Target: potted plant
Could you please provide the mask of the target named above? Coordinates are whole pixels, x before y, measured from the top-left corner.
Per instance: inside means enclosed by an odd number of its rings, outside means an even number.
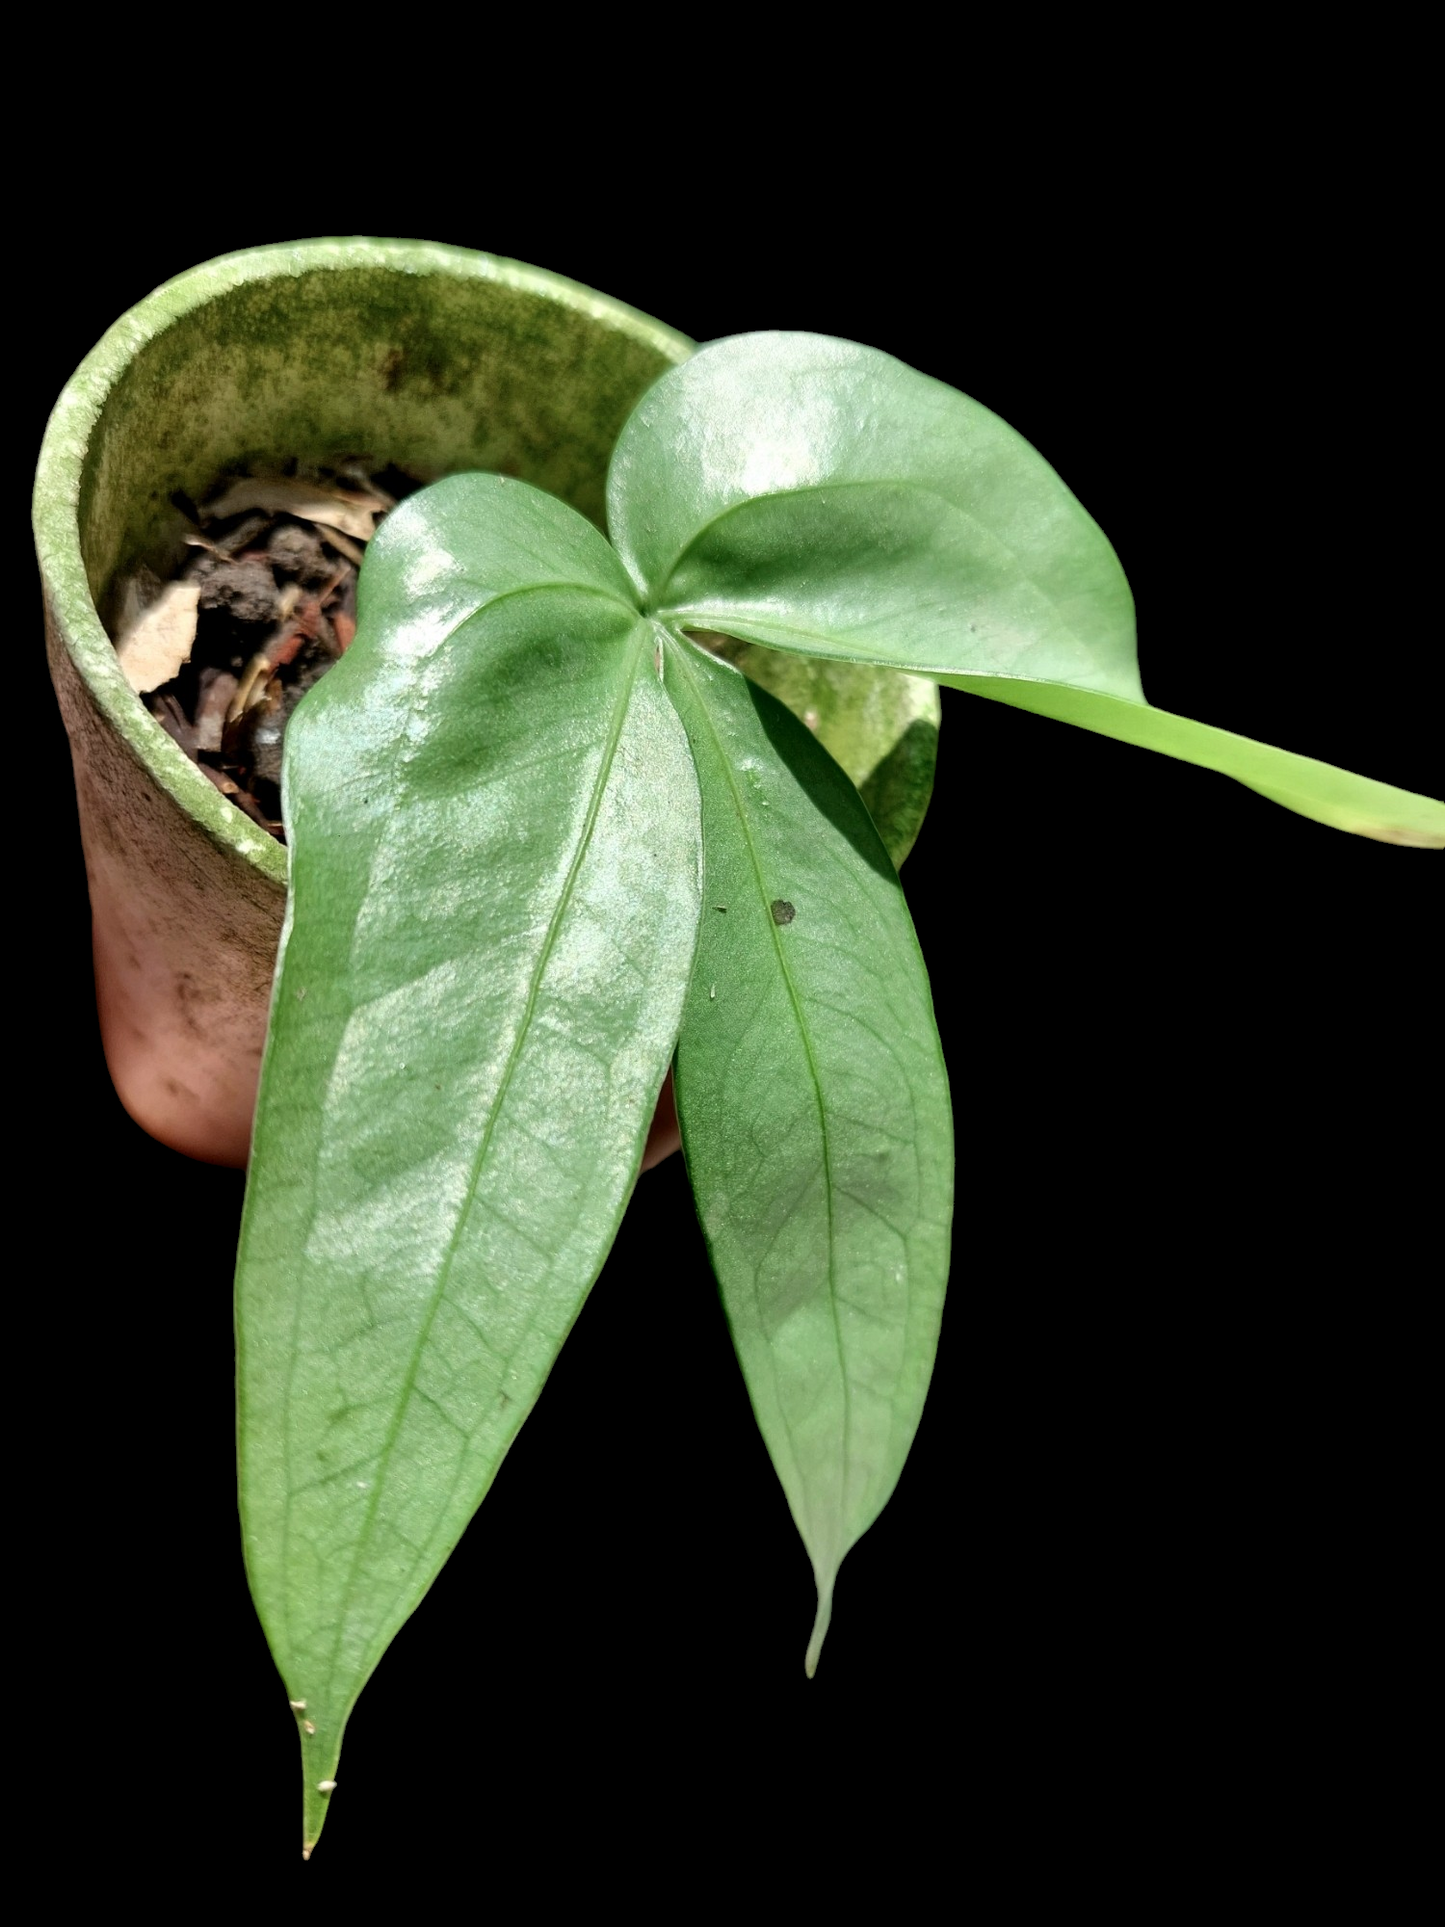
[[[1425,810],[1423,816],[1414,805],[1399,804],[1400,809],[1405,809],[1405,816],[1397,821],[1392,814],[1388,821],[1377,820],[1369,813],[1374,809],[1394,807],[1396,805],[1389,805],[1380,792],[1371,792],[1367,794],[1355,790],[1346,796],[1342,803],[1340,794],[1335,794],[1335,790],[1330,790],[1321,802],[1316,797],[1316,801],[1320,805],[1320,809],[1339,817],[1339,811],[1357,811],[1351,822],[1351,827],[1364,827],[1364,820],[1358,813],[1362,808],[1371,821],[1367,825],[1376,831],[1395,832],[1401,836],[1401,840],[1430,840],[1434,818]],[[734,596],[734,605],[728,609],[722,609],[721,603],[715,607],[702,601],[697,601],[695,608],[690,602],[686,607],[679,605],[680,617],[674,626],[678,631],[687,628],[712,628],[713,624],[713,617],[731,617],[733,630],[743,630],[751,633],[751,640],[758,642],[765,640],[775,645],[782,641],[787,646],[798,647],[798,634],[796,630],[784,637],[776,625],[776,615],[759,615],[759,609],[756,602],[751,609],[751,613],[744,611]],[[642,495],[634,495],[634,508],[638,517],[638,543],[645,548],[644,534],[652,534],[645,518],[650,511],[643,509],[636,509],[636,501],[650,501],[655,504],[661,501],[666,501],[669,496],[669,489],[665,483],[653,479],[653,473],[647,466],[651,461],[655,469],[655,457],[646,453],[638,454],[638,448],[644,445],[645,437],[653,428],[653,424],[645,418],[645,412],[638,419],[638,423],[632,432],[632,446],[627,454],[636,457],[636,461],[640,462],[640,468],[634,468],[634,474],[642,473],[642,482],[634,483],[634,488],[642,490]],[[703,678],[698,688],[712,688],[726,690],[728,683],[723,673],[714,669],[707,669],[707,664],[699,668],[690,658],[685,656],[680,658],[680,663],[687,666],[677,670],[685,679],[689,676],[696,678]],[[1263,773],[1251,765],[1248,774],[1262,786],[1278,788],[1283,779],[1278,771],[1285,771],[1291,780],[1299,779],[1300,772],[1296,765],[1287,759],[1274,763]],[[776,896],[770,900],[768,907],[776,929],[788,929],[796,919],[798,912],[798,906],[788,899],[781,896]],[[870,380],[874,382],[884,379],[879,369],[879,364],[867,356],[853,362],[848,362],[848,368],[856,368],[862,372],[858,380]],[[401,604],[404,610],[408,597],[414,600],[414,563],[407,559],[409,551],[400,548],[397,554],[401,559],[396,566],[404,577],[410,569],[408,579],[412,584],[412,588],[408,588],[407,595],[401,595]],[[686,412],[686,407],[690,407],[687,397],[692,393],[685,383],[672,383],[672,387],[667,387],[667,383],[663,383],[663,387],[656,392],[660,395],[672,395],[675,402],[677,397],[682,397],[682,403],[678,403],[678,407]],[[940,672],[940,664],[931,657],[926,662],[922,655],[927,655],[927,648],[921,656],[916,651],[906,659],[906,667],[913,669],[933,669],[934,673]],[[767,368],[756,368],[748,363],[748,377],[746,381],[749,391],[765,386],[767,382]],[[428,497],[428,501],[441,504],[450,514],[462,497],[457,489],[453,489],[450,494],[445,491],[438,497]],[[469,498],[464,513],[464,522],[470,526],[475,526],[480,522],[485,525],[487,518]],[[316,1786],[312,1786],[312,1794],[322,1794],[322,1801],[329,1797],[329,1774],[325,1780],[316,1782]],[[315,1709],[310,1705],[305,1705],[297,1708],[302,1727],[302,1735],[310,1720],[308,1716]],[[573,540],[565,533],[573,526],[563,518],[563,522],[559,522],[553,532],[559,536],[559,540]],[[1108,709],[1108,705],[1117,701],[1130,701],[1126,696],[1115,696],[1106,690],[1102,694],[1102,706]],[[308,983],[297,983],[292,991],[301,990],[302,994],[301,998],[297,998],[297,1002],[304,1002],[304,996],[310,996],[315,989]],[[669,1014],[665,1014],[658,1019],[664,1029],[674,1029],[675,1018]],[[353,1213],[364,1208],[364,1197],[357,1196],[346,1209]],[[160,491],[152,487],[146,496],[138,490],[136,499],[148,499],[154,508],[154,500]],[[235,461],[244,461],[249,457],[252,462],[256,461],[253,448],[248,449],[236,457],[230,457]],[[712,1004],[718,1000],[715,996],[715,983],[710,980],[707,989],[707,1003]],[[699,1097],[699,1116],[705,1116],[709,1107],[709,1102],[717,1102],[714,1097],[712,1101]],[[715,360],[708,365],[712,368],[722,368],[726,373],[726,358],[722,356],[715,356]],[[728,904],[712,904],[711,909],[715,915],[725,915],[728,910]],[[312,1837],[316,1826],[316,1814],[319,1810],[315,1797],[310,1804],[312,1811]],[[532,513],[532,504],[521,489],[512,489],[512,498],[522,494],[528,506],[526,513]],[[398,630],[405,627],[405,614],[398,617],[393,617],[393,630]],[[804,753],[796,749],[797,742],[805,742],[805,738],[797,737],[789,739],[793,749],[787,753]],[[746,767],[749,758],[747,754],[734,759],[739,767]],[[984,694],[1003,694],[1007,701],[1009,696],[1018,692],[999,692],[990,688]],[[1157,726],[1149,716],[1143,722],[1144,731]],[[71,590],[79,596],[79,582],[71,577]],[[763,703],[759,712],[765,715],[777,715]],[[782,769],[782,775],[786,775],[786,770],[780,765],[773,772],[774,779],[783,780],[777,772]],[[838,638],[834,637],[834,653],[847,653],[838,646]],[[624,461],[620,466],[620,470],[615,470],[615,474],[620,471],[624,475],[628,469],[628,462]],[[698,715],[705,715],[705,703],[707,699],[700,696],[696,700],[703,704],[703,708]],[[363,1655],[358,1664],[362,1673],[366,1668],[366,1660]],[[328,1736],[328,1740],[335,1740],[339,1745],[339,1732],[334,1732]],[[204,807],[197,806],[197,816],[204,821]],[[777,807],[768,800],[764,800],[760,807]],[[105,569],[96,564],[96,573],[101,574],[107,574]],[[154,529],[145,539],[154,542]],[[1291,790],[1295,800],[1299,801],[1299,791]],[[56,582],[56,573],[50,576],[53,589]],[[101,663],[105,659],[100,655],[96,655],[96,663]],[[1077,707],[1077,698],[1069,698],[1069,702]],[[721,678],[718,683],[709,682],[709,678]],[[973,671],[962,670],[958,674],[973,674]],[[641,573],[647,575],[647,568],[643,563]],[[726,890],[715,890],[714,894],[726,894]],[[1089,698],[1084,707],[1088,707],[1095,698]],[[505,489],[505,484],[497,484],[496,489]],[[725,694],[716,701],[728,701]],[[90,507],[94,507],[95,498],[92,494]],[[326,981],[326,971],[322,971],[322,981]],[[634,1024],[641,1023],[637,1016],[633,1018]],[[900,405],[906,411],[906,398]],[[626,509],[626,501],[621,501],[622,509]],[[258,856],[264,860],[264,852],[258,852]],[[713,1226],[713,1232],[717,1238],[717,1226]],[[85,497],[81,497],[82,505],[85,510]],[[733,563],[727,567],[737,567],[735,558]],[[694,729],[697,725],[697,718],[694,714]],[[449,462],[442,466],[458,466]],[[841,801],[837,809],[845,809]],[[817,884],[815,884],[815,900],[817,900]],[[728,760],[725,756],[722,762],[725,766]],[[794,383],[798,376],[794,369]],[[761,751],[761,743],[754,747]],[[767,639],[763,634],[763,630],[767,630]],[[799,593],[794,585],[794,595]],[[501,495],[497,495],[497,501],[501,501]],[[788,760],[784,754],[784,766]],[[1364,802],[1360,802],[1360,796],[1364,796]],[[112,568],[114,568],[114,557],[112,557]],[[857,538],[854,538],[854,545],[857,545]],[[777,725],[785,729],[787,725]],[[877,653],[877,643],[875,645],[875,653]],[[318,790],[318,794],[322,794],[323,786],[322,790]],[[1420,821],[1416,822],[1416,817],[1420,817]],[[284,1005],[285,1014],[289,1014]],[[895,657],[888,657],[889,662]],[[451,509],[447,509],[447,505],[451,505]],[[504,513],[512,513],[511,509]],[[421,511],[426,515],[429,511]],[[695,742],[697,738],[689,738]],[[606,565],[597,565],[598,568]],[[733,588],[736,590],[736,581]],[[683,1110],[686,1112],[686,1103]],[[639,548],[637,553],[642,553]],[[1349,789],[1349,783],[1345,788]],[[208,804],[209,800],[203,800]],[[681,619],[686,616],[686,620]],[[1259,779],[1264,776],[1264,780]]]

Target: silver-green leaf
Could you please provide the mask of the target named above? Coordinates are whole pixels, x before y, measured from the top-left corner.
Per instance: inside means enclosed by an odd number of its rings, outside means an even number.
[[[684,733],[659,681],[657,642],[603,538],[562,503],[501,477],[465,476],[414,497],[382,526],[363,573],[359,634],[350,652],[299,708],[287,736],[285,784],[293,885],[263,1072],[237,1279],[241,1504],[251,1588],[302,1732],[307,1847],[322,1826],[348,1714],[365,1680],[455,1544],[528,1412],[606,1256],[637,1172],[649,1119],[673,1049],[695,940],[700,886],[700,799]]]
[[[1131,595],[1109,542],[1045,460],[1017,433],[975,401],[873,349],[805,334],[743,336],[713,344],[654,384],[624,428],[611,465],[608,512],[615,540],[647,607],[674,626],[719,631],[775,650],[893,666],[1214,769],[1306,817],[1381,840],[1445,848],[1445,803],[1149,706],[1138,678]],[[1219,646],[1239,650],[1238,622]]]
[[[690,1179],[757,1420],[814,1567],[819,1609],[805,1664],[812,1673],[826,1632],[839,1564],[893,1491],[918,1424],[936,1350],[949,1258],[953,1160],[948,1091],[926,974],[894,866],[850,780],[785,707],[730,667],[676,641],[666,655],[667,686],[685,722],[702,792],[705,882],[697,955],[675,1060],[677,1100]]]

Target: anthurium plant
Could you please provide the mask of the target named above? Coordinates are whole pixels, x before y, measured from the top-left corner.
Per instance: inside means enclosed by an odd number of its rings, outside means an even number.
[[[238,1264],[240,1490],[250,1584],[301,1731],[307,1852],[334,1796],[344,1728],[363,1685],[477,1510],[602,1267],[633,1188],[660,1088],[672,1069],[687,1170],[753,1409],[817,1579],[817,1612],[804,1663],[817,1667],[844,1558],[890,1498],[920,1419],[940,1329],[954,1197],[951,1107],[928,982],[898,874],[927,799],[927,755],[860,790],[829,747],[828,716],[798,695],[862,664],[957,688],[1206,766],[1323,825],[1395,843],[1445,847],[1445,805],[1149,706],[1138,678],[1131,592],[1108,540],[1044,459],[987,408],[873,349],[809,334],[758,334],[716,342],[657,381],[617,441],[608,483],[608,539],[560,500],[500,474],[457,474],[410,497],[385,520],[365,557],[354,646],[299,707],[287,737],[283,787],[291,888],[262,1078]]]

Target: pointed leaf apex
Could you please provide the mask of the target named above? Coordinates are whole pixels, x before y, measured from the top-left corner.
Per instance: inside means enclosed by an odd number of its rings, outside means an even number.
[[[818,1606],[812,1633],[805,1657],[805,1673],[810,1680],[815,1675],[824,1640],[830,1624],[832,1604],[832,1582],[825,1588],[820,1586]]]
[[[313,1777],[318,1770],[317,1764],[303,1761],[303,1794],[302,1857],[309,1860],[324,1827],[330,1800],[336,1789],[336,1778],[317,1779]],[[330,1770],[334,1774],[337,1768],[334,1759]]]

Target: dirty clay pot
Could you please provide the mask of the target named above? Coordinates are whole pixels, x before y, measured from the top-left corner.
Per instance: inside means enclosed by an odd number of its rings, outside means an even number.
[[[107,628],[115,585],[143,560],[164,577],[175,568],[188,524],[171,497],[203,500],[223,470],[273,471],[292,456],[306,466],[359,457],[430,479],[462,469],[503,470],[552,491],[601,524],[608,455],[639,393],[692,348],[686,337],[610,299],[541,270],[469,251],[422,242],[326,240],[245,251],[200,266],[163,286],[112,326],[61,393],[45,436],[34,497],[49,663],[70,741],[92,909],[98,1011],[107,1064],[124,1108],[150,1134],[191,1157],[234,1166],[245,1163],[285,898],[286,852],[221,795],[156,722],[125,682]],[[676,1144],[668,1093],[648,1144],[648,1163]]]

